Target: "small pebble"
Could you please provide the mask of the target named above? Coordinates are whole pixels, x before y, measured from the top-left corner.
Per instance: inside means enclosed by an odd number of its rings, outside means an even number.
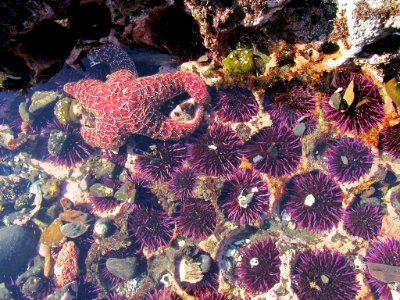
[[[138,267],[138,261],[136,257],[127,257],[125,258],[108,258],[106,261],[106,267],[110,273],[111,273],[117,277],[127,281],[134,278],[136,274]]]
[[[66,236],[70,238],[76,238],[86,233],[90,226],[91,225],[86,224],[74,223],[67,223],[61,226],[61,232]]]

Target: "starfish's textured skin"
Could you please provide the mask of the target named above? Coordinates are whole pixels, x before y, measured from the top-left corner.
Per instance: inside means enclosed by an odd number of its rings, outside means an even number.
[[[203,105],[209,102],[209,95],[205,84],[200,77],[193,73],[180,71],[137,78],[133,72],[126,69],[122,69],[110,74],[105,82],[91,79],[82,80],[75,83],[68,83],[64,85],[64,91],[78,100],[85,111],[91,113],[94,117],[94,127],[81,126],[81,135],[88,144],[94,147],[110,149],[122,146],[130,134],[139,134],[162,140],[177,140],[183,138],[193,132],[198,126],[202,120],[204,109]],[[192,120],[186,121],[179,121],[171,119],[161,114],[157,108],[167,101],[186,91],[193,98],[198,107]]]

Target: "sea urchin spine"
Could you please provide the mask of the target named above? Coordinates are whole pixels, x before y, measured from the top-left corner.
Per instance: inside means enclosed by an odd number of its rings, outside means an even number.
[[[330,177],[318,171],[313,171],[307,173],[296,175],[288,182],[285,189],[285,193],[283,201],[283,208],[290,214],[292,221],[302,228],[318,231],[328,230],[337,225],[343,215],[342,204],[343,194],[338,184]]]
[[[314,252],[308,251],[301,253],[293,270],[293,288],[300,300],[318,299],[331,300],[344,300],[355,299],[359,286],[356,277],[356,272],[352,269],[348,260],[337,252],[331,252],[327,250]]]
[[[269,291],[275,284],[279,282],[281,261],[279,257],[280,254],[275,244],[272,240],[266,239],[261,241],[257,241],[253,243],[248,247],[243,249],[242,259],[237,268],[237,273],[239,282],[244,288],[252,293]]]
[[[336,176],[339,181],[344,182],[352,182],[357,180],[362,176],[368,173],[371,168],[373,161],[373,156],[370,150],[362,141],[346,137],[345,138],[341,138],[333,142],[329,147],[326,153],[326,160],[329,172],[333,175]]]

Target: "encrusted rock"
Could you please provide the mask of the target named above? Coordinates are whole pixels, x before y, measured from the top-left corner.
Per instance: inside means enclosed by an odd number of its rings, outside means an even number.
[[[60,130],[51,130],[48,142],[48,150],[49,154],[53,156],[57,156],[61,151],[64,146],[65,142],[66,141],[68,137],[68,133]]]
[[[128,181],[122,185],[115,193],[114,196],[117,200],[126,202],[130,203],[134,203],[136,194],[136,190],[135,186],[132,182]]]
[[[37,91],[32,95],[31,99],[31,103],[32,102],[29,108],[29,113],[33,113],[42,108],[43,108],[59,99],[61,95],[59,93],[52,91]]]
[[[73,241],[69,241],[64,243],[57,257],[54,268],[54,277],[56,286],[62,287],[71,282],[78,277],[79,273],[78,261],[79,255],[79,250]]]
[[[114,194],[114,190],[111,188],[98,183],[94,183],[89,189],[90,194],[97,197],[112,197]]]

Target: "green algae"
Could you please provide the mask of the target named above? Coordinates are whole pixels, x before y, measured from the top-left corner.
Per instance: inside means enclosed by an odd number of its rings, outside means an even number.
[[[223,60],[223,64],[225,68],[229,71],[233,73],[239,74],[254,73],[256,69],[256,65],[255,64],[253,55],[253,51],[246,49],[237,49],[229,53],[227,57]]]

